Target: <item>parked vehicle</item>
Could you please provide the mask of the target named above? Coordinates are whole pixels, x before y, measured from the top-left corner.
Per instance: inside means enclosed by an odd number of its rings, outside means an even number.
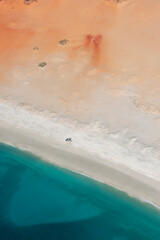
[[[72,142],[72,138],[66,138],[66,140],[64,141],[68,142]]]

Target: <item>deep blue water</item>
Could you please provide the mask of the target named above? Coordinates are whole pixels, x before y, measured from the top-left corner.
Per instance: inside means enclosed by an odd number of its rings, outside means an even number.
[[[81,175],[47,164],[32,155],[12,147],[0,144],[0,240],[86,240],[160,240],[160,211],[145,203],[142,203],[135,199],[130,197],[126,194],[108,186],[97,182]]]

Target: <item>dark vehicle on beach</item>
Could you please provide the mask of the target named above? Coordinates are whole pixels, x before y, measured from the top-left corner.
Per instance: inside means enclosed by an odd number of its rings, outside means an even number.
[[[68,142],[72,142],[72,138],[66,138],[66,140],[64,141]]]

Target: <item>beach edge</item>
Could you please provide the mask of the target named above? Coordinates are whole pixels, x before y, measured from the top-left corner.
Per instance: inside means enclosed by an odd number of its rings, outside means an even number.
[[[100,162],[98,162],[98,158],[88,154],[85,152],[81,152],[74,148],[75,151],[69,146],[66,148],[58,146],[47,137],[41,136],[28,130],[24,129],[14,126],[9,125],[2,121],[0,121],[0,142],[9,145],[11,145],[17,148],[28,152],[51,164],[67,169],[71,171],[79,173],[95,180],[101,182],[125,192],[130,196],[135,198],[141,201],[151,204],[157,208],[160,208],[160,198],[159,200],[160,192],[160,182],[154,179],[133,170],[121,164],[114,163],[108,160],[107,164],[104,165]]]

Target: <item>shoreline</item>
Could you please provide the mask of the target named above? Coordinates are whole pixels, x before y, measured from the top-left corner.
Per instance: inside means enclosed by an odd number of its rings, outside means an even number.
[[[103,164],[98,161],[97,157],[93,156],[89,154],[84,151],[80,151],[69,145],[64,144],[61,149],[55,142],[48,137],[43,137],[28,130],[7,124],[0,120],[0,142],[16,147],[22,150],[27,151],[43,160],[55,165],[86,176],[95,180],[111,186],[115,188],[125,192],[130,196],[135,198],[143,202],[150,204],[159,209],[160,207],[160,187],[160,182],[152,178],[148,177],[129,168],[123,165],[112,162],[108,160]]]
[[[160,38],[159,26],[160,22],[160,2],[148,0],[109,0],[77,1],[69,0],[63,1],[55,0],[55,4],[51,1],[28,1],[37,3],[26,7],[22,1],[0,1],[1,32],[0,103],[0,142],[11,145],[19,149],[30,152],[44,161],[86,176],[125,192],[132,197],[151,204],[160,209],[160,90],[159,83],[160,69],[159,65],[160,59],[160,50],[159,46]],[[66,142],[66,138],[72,138],[72,142]]]

